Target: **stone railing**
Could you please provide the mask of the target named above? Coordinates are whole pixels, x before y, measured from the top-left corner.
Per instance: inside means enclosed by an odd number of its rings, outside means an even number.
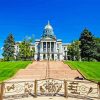
[[[48,96],[62,96],[67,98],[69,97],[80,98],[84,98],[88,99],[89,98],[100,99],[100,83],[96,83],[89,81],[84,80],[80,81],[76,80],[66,80],[50,79],[41,79],[43,80],[27,81],[20,81],[12,82],[14,81],[10,82],[4,82],[0,84],[0,100],[11,98],[15,100],[15,99],[22,98],[26,97],[31,96],[35,97],[43,95]]]

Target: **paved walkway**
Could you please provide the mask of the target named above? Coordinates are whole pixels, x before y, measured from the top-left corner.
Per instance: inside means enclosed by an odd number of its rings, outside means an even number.
[[[36,80],[45,79],[46,77],[46,72],[48,65],[47,61],[34,61],[33,63],[28,65],[26,69],[22,69],[17,72],[17,74],[10,80],[22,80],[20,81],[25,80]],[[58,79],[64,80],[62,79],[66,79],[70,80],[69,79],[73,80],[74,78],[78,76],[81,77],[82,77],[78,71],[76,70],[69,69],[71,68],[66,64],[62,63],[64,62],[58,61],[50,61],[49,64],[49,71],[50,69],[49,73],[49,77],[51,78]]]

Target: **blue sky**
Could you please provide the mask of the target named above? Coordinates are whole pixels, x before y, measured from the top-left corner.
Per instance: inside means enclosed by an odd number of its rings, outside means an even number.
[[[35,38],[40,38],[42,34],[44,26],[46,25],[48,20],[50,20],[50,22],[54,29],[55,34],[57,37],[58,38],[62,39],[64,43],[67,42],[71,42],[71,41],[79,38],[80,34],[85,27],[87,27],[95,36],[100,37],[100,0],[0,0],[0,48],[2,47],[5,39],[11,31],[13,33],[16,41],[20,41],[24,39],[25,36],[32,36],[33,33]],[[0,58],[1,56],[2,50],[0,49]]]

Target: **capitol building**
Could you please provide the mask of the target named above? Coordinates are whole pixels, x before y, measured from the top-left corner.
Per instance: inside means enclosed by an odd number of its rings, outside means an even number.
[[[49,57],[49,59],[52,60],[67,60],[67,56],[68,58],[67,53],[67,49],[68,43],[62,43],[62,40],[61,39],[57,39],[54,33],[53,28],[48,20],[48,23],[44,28],[42,36],[40,39],[36,39],[35,42],[35,54],[34,59],[37,60],[44,60],[48,59],[48,55]]]
[[[68,59],[67,50],[67,46],[70,44],[66,43],[62,43],[62,40],[61,39],[57,39],[54,33],[53,28],[50,23],[49,20],[46,26],[45,26],[41,37],[40,39],[36,39],[34,44],[31,44],[30,49],[35,48],[34,60],[47,60],[49,57],[49,60],[61,60],[59,61],[63,60],[67,60]],[[19,51],[19,42],[16,42],[15,49],[15,55],[17,55]]]

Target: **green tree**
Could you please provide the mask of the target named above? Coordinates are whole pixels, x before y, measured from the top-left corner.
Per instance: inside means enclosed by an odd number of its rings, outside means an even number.
[[[76,60],[79,61],[81,57],[80,56],[80,51],[79,44],[80,46],[80,41],[75,41],[71,43],[72,44],[68,46],[68,54],[70,58],[70,60],[74,60],[72,61]]]
[[[99,61],[100,61],[100,38],[95,38],[96,48],[96,54],[95,58]]]
[[[9,61],[9,60],[13,60],[14,58],[14,54],[15,50],[14,45],[15,43],[14,38],[12,33],[10,33],[4,42],[3,50],[3,54],[2,55],[4,56],[4,60]]]
[[[90,60],[95,58],[96,49],[95,51],[96,45],[95,44],[94,37],[90,31],[89,33],[89,30],[85,28],[81,34],[79,41],[81,42],[80,46],[81,54],[82,59],[85,60],[90,61]]]
[[[20,50],[19,48],[19,54],[22,59],[25,60],[26,60],[30,57],[31,53],[30,48],[30,43],[24,40],[25,41],[22,41],[19,45]]]
[[[33,40],[33,37],[25,37],[24,41],[22,41],[19,45],[20,50],[19,48],[19,54],[18,55],[20,56],[17,56],[24,60],[28,60],[34,58],[34,54],[35,50],[32,46],[31,48],[31,44]]]

